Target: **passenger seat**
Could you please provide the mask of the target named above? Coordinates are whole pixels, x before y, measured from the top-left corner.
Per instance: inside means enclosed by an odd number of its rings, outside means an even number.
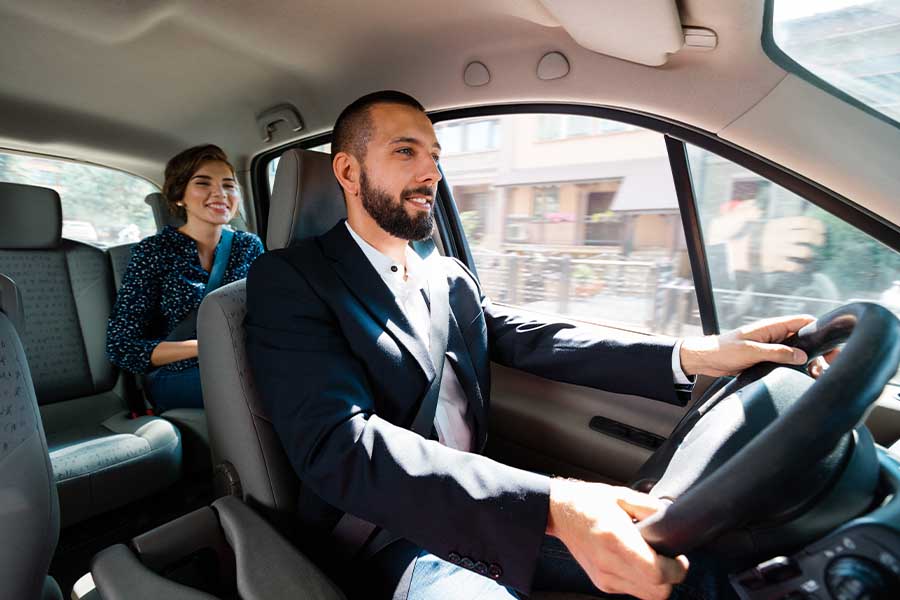
[[[106,323],[112,306],[113,280],[109,259],[103,251],[87,244],[61,239],[62,216],[59,195],[52,189],[0,182],[0,272],[9,276],[21,291],[27,326],[20,334],[31,369],[59,495],[62,526],[66,526],[129,503],[169,486],[180,477],[182,450],[179,430],[164,419],[146,416],[129,419],[121,377],[105,356]]]
[[[0,489],[5,491],[0,517],[0,598],[39,598],[43,600],[62,600],[62,592],[53,578],[46,574],[58,540],[59,528],[59,509],[45,437],[42,428],[28,367],[17,331],[23,327],[21,297],[10,278],[0,275]]]

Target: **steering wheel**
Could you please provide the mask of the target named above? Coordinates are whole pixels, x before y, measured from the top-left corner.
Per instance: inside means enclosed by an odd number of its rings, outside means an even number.
[[[757,364],[733,379],[723,378],[679,424],[667,442],[641,470],[645,490],[672,503],[638,525],[643,536],[658,552],[672,557],[701,547],[735,563],[752,561],[777,549],[801,547],[870,507],[878,484],[878,466],[872,437],[860,422],[900,365],[900,322],[890,311],[874,303],[852,303],[832,311],[802,329],[785,343],[804,349],[810,360],[846,342],[841,354],[819,379],[813,380],[804,369],[767,363]]]

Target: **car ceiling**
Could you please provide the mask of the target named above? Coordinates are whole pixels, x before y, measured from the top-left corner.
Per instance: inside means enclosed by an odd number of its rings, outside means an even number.
[[[0,146],[97,162],[139,174],[159,183],[165,160],[186,146],[209,141],[223,146],[243,169],[254,155],[290,140],[328,130],[342,107],[365,92],[391,87],[416,95],[429,110],[519,102],[564,102],[612,106],[651,113],[711,132],[807,176],[898,224],[900,211],[894,199],[900,191],[900,171],[890,165],[900,149],[900,131],[828,95],[774,64],[761,49],[762,0],[685,0],[678,3],[682,25],[704,27],[716,32],[718,44],[714,51],[682,49],[657,68],[599,54],[579,46],[539,0],[457,0],[453,4],[420,0],[263,0],[251,3],[228,0],[79,0],[0,0]],[[255,116],[284,101],[298,108],[306,128],[297,134],[281,126],[268,144],[261,138]],[[568,77],[541,82],[535,74],[539,58],[553,49],[566,55],[572,67]],[[593,3],[635,30],[634,43],[642,44],[640,11],[630,15],[627,2]],[[476,59],[491,71],[491,83],[474,89],[462,82],[465,65]],[[851,150],[817,120],[823,116],[872,149]],[[602,11],[586,17],[604,18]]]

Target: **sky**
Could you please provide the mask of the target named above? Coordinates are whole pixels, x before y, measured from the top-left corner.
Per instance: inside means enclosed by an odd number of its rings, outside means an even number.
[[[784,21],[812,15],[818,13],[825,13],[830,12],[851,6],[859,6],[875,2],[877,0],[775,0],[774,21]]]

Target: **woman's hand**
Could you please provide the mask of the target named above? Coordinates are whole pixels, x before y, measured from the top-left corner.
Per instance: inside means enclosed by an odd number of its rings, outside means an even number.
[[[150,358],[152,366],[157,367],[167,364],[196,357],[198,356],[198,344],[196,339],[192,340],[178,341],[164,341],[159,343],[152,352]]]

